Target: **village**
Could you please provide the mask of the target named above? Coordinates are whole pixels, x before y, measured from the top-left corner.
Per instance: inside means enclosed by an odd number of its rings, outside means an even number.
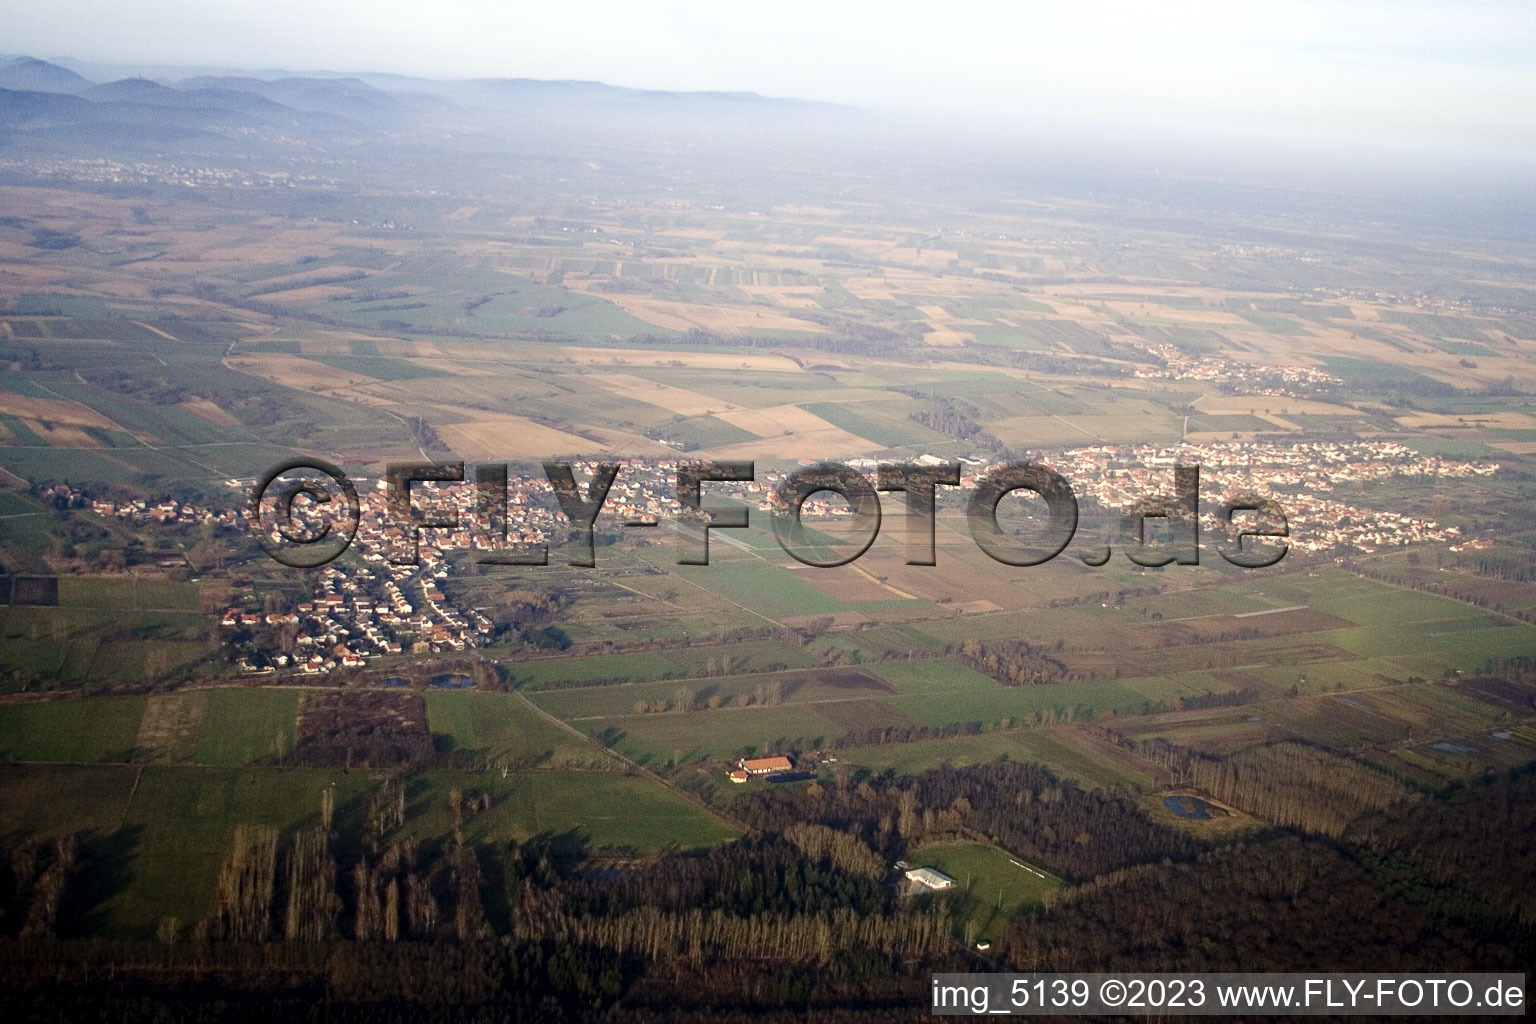
[[[411,489],[416,522],[453,521],[454,528],[408,527],[391,516],[384,479],[361,489],[359,523],[351,554],[315,572],[313,598],[290,609],[260,612],[230,607],[220,619],[229,641],[242,648],[242,671],[314,674],[367,665],[371,659],[394,654],[462,652],[491,643],[497,626],[483,609],[457,607],[438,584],[452,573],[451,560],[470,552],[477,558],[513,551],[524,562],[551,558],[544,546],[570,532],[542,473],[510,475],[504,529],[471,483],[420,482]],[[1086,509],[1119,513],[1148,498],[1172,493],[1174,465],[1200,466],[1201,526],[1208,531],[1225,532],[1220,512],[1230,503],[1258,497],[1272,499],[1284,510],[1292,549],[1313,554],[1338,550],[1368,553],[1391,547],[1432,542],[1472,547],[1480,542],[1452,526],[1339,500],[1338,491],[1397,478],[1456,479],[1491,476],[1499,465],[1427,457],[1389,440],[1283,444],[1255,442],[1186,443],[1176,447],[1098,445],[1039,456],[1069,480]],[[596,525],[599,532],[637,521],[660,522],[680,514],[675,488],[676,461],[624,460]],[[776,509],[775,490],[789,474],[770,470],[752,481],[708,484],[704,506],[728,498],[766,515]],[[118,516],[228,521],[234,512],[140,502],[112,508]],[[848,504],[825,492],[806,502],[801,515],[812,520],[851,516]],[[961,490],[974,486],[994,466],[972,458],[962,462]],[[574,463],[577,478],[594,474],[599,463],[591,460]],[[849,467],[873,476],[873,460],[853,460]],[[957,499],[956,489],[940,487],[941,507]],[[926,466],[944,461],[931,454],[916,461]]]
[[[1283,397],[1298,397],[1302,393],[1343,383],[1338,377],[1311,366],[1255,364],[1211,356],[1192,356],[1172,344],[1143,341],[1136,341],[1135,345],[1153,356],[1162,365],[1136,369],[1134,376],[1145,379],[1192,380],[1222,385],[1229,393]]]
[[[1428,520],[1350,504],[1330,496],[1343,488],[1386,481],[1393,478],[1458,479],[1494,476],[1498,463],[1458,461],[1425,456],[1397,442],[1374,440],[1345,442],[1322,441],[1281,444],[1262,442],[1186,442],[1176,447],[1108,445],[1070,449],[1053,458],[1052,465],[1104,509],[1122,510],[1151,494],[1170,492],[1174,465],[1196,465],[1201,471],[1202,527],[1224,531],[1227,525],[1212,511],[1252,496],[1271,499],[1281,504],[1287,520],[1290,546],[1302,552],[1317,553],[1346,548],[1365,553],[1416,543],[1460,541],[1461,530]]]

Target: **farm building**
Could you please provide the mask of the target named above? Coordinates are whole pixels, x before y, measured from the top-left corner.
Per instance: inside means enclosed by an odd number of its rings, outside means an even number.
[[[739,762],[739,767],[744,770],[750,775],[765,775],[792,770],[792,764],[788,758],[783,756],[770,757],[753,759],[744,759]]]
[[[732,783],[741,784],[746,782],[749,778],[748,772],[741,768],[737,768],[729,773],[729,778]]]
[[[906,871],[905,876],[908,880],[933,890],[944,890],[952,887],[956,884],[954,879],[932,868],[924,867],[918,867]]]

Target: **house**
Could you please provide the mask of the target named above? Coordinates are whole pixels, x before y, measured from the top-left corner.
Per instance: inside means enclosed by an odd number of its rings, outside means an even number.
[[[909,881],[933,890],[945,890],[955,886],[955,880],[939,871],[926,867],[919,867],[906,871],[905,876]]]
[[[729,773],[730,781],[735,784],[742,784],[748,781],[750,776],[746,770],[738,768]]]
[[[744,759],[739,762],[739,768],[744,770],[750,775],[765,775],[790,771],[793,766],[789,759],[783,756],[770,757],[753,759]]]

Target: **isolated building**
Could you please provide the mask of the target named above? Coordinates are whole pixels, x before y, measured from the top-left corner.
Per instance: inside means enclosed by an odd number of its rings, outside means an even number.
[[[910,881],[934,890],[944,890],[952,887],[956,884],[954,879],[932,868],[926,867],[919,867],[907,871],[904,876]]]
[[[775,756],[755,759],[744,759],[739,762],[739,767],[744,770],[750,775],[767,775],[791,770],[793,766],[790,760],[784,756]]]

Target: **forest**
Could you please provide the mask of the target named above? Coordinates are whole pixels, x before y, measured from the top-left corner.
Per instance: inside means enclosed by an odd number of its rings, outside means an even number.
[[[153,941],[91,938],[92,909],[111,844],[92,834],[46,842],[8,837],[0,880],[0,1010],[10,1019],[98,1016],[117,1020],[312,1017],[323,1002],[326,1019],[565,1020],[759,1019],[875,1022],[923,1017],[921,978],[936,970],[1240,970],[1261,962],[1271,970],[1514,970],[1531,959],[1536,911],[1536,772],[1513,772],[1426,796],[1372,770],[1302,744],[1278,744],[1221,760],[1163,745],[1153,752],[1181,777],[1240,807],[1264,802],[1283,825],[1210,840],[1152,821],[1129,796],[1086,790],[1036,765],[1008,761],[901,776],[840,772],[834,781],[745,792],[731,806],[749,834],[728,845],[639,862],[591,855],[577,835],[543,833],[518,844],[469,842],[465,822],[493,806],[490,794],[456,788],[441,797],[448,831],[437,838],[408,834],[404,776],[384,776],[355,815],[339,816],[327,790],[312,824],[286,831],[256,824],[239,825],[225,854],[214,907],[203,921],[164,920]],[[948,896],[905,894],[892,863],[937,840],[994,845],[1042,866],[1071,884],[1011,923],[989,953],[961,944]]]

